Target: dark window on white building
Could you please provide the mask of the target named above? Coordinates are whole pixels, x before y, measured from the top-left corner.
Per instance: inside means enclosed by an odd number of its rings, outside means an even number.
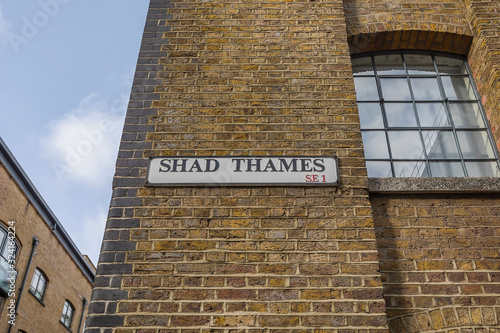
[[[500,177],[500,171],[497,151],[467,63],[464,58],[440,54],[399,52],[358,56],[353,58],[353,70],[366,160],[369,177]]]

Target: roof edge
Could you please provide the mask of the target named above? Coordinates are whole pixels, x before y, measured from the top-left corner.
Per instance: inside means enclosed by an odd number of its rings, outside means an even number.
[[[80,252],[78,248],[62,225],[33,184],[18,162],[1,137],[0,138],[0,163],[3,164],[21,189],[49,227],[67,251],[90,282],[93,284],[95,276],[95,271]]]

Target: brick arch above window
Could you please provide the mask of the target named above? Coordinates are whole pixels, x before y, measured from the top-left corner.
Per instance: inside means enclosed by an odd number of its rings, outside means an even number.
[[[354,55],[369,52],[388,51],[395,50],[421,50],[443,52],[464,55],[468,53],[472,43],[472,36],[447,32],[443,32],[416,30],[402,30],[398,31],[384,31],[373,33],[353,35],[349,36],[348,41],[351,55]]]
[[[460,35],[472,35],[464,3],[461,1],[437,0],[414,0],[410,2],[406,1],[382,0],[373,1],[371,0],[343,0],[347,32],[349,36],[365,33],[375,33],[393,31],[415,31],[417,30],[459,34]]]

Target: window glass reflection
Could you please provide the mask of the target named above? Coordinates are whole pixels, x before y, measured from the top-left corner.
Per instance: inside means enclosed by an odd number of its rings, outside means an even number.
[[[444,103],[417,103],[416,106],[419,119],[421,126],[426,127],[445,127],[450,126],[446,110]]]
[[[494,158],[493,150],[486,132],[482,131],[457,131],[457,134],[462,153],[464,158],[476,159],[485,158]]]
[[[428,170],[424,161],[406,161],[404,162],[394,162],[395,173],[396,177],[429,177]]]
[[[362,132],[362,138],[365,150],[365,157],[371,159],[382,159],[389,158],[389,154],[388,152],[386,136],[384,131],[370,131],[366,132]]]
[[[437,79],[433,78],[412,78],[411,83],[414,97],[416,101],[423,100],[440,100],[442,99],[438,84]]]
[[[437,56],[435,57],[437,66],[440,73],[449,74],[467,74],[467,71],[463,60],[461,59],[452,58],[448,57]]]
[[[389,127],[416,127],[417,123],[412,103],[384,103],[388,124]]]
[[[475,99],[474,92],[470,81],[468,77],[460,76],[443,76],[441,77],[443,85],[445,92],[447,98],[454,100],[471,100]]]
[[[355,77],[354,80],[357,98],[358,101],[378,100],[379,98],[377,88],[376,81],[374,77]]]
[[[450,111],[455,127],[474,127],[481,128],[485,126],[479,107],[478,103],[451,103],[450,106]]]
[[[460,157],[453,132],[449,131],[423,131],[422,133],[423,139],[427,154],[429,159],[456,159]]]
[[[7,241],[7,231],[2,228],[0,228],[0,248],[4,248],[3,247]]]
[[[354,75],[373,75],[374,73],[371,57],[363,57],[361,58],[357,58],[352,60],[353,72]]]
[[[379,75],[398,75],[405,74],[402,58],[400,54],[389,54],[387,55],[378,55],[374,57],[377,73]]]
[[[382,161],[368,161],[366,162],[367,166],[368,177],[392,177],[392,172],[390,162]]]
[[[380,104],[378,103],[359,103],[358,106],[359,113],[361,126],[362,129],[384,129],[384,124]]]
[[[362,134],[369,177],[444,177],[481,176],[500,177],[497,151],[489,133],[488,124],[480,103],[477,99],[475,86],[464,59],[440,55],[399,52],[385,55],[372,55],[353,59],[353,66]]]
[[[430,162],[431,173],[433,177],[461,177],[465,176],[461,162]]]
[[[429,55],[409,54],[405,54],[404,57],[406,63],[407,69],[409,74],[424,74],[435,73],[435,69],[433,61],[431,56]]]
[[[393,159],[424,159],[425,156],[418,131],[389,131],[389,140]]]
[[[380,80],[382,91],[383,98],[387,100],[398,101],[402,101],[411,100],[410,90],[406,79],[392,78],[381,78]]]
[[[466,168],[470,177],[500,177],[500,170],[497,163],[489,161],[491,162],[465,162]]]

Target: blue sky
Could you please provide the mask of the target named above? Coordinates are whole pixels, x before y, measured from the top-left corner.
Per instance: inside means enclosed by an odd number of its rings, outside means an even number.
[[[23,0],[19,1],[1,1],[0,9],[0,134],[43,197],[68,232],[83,254],[88,254],[96,265],[102,238],[107,212],[111,196],[111,185],[120,136],[138,54],[149,0]]]

